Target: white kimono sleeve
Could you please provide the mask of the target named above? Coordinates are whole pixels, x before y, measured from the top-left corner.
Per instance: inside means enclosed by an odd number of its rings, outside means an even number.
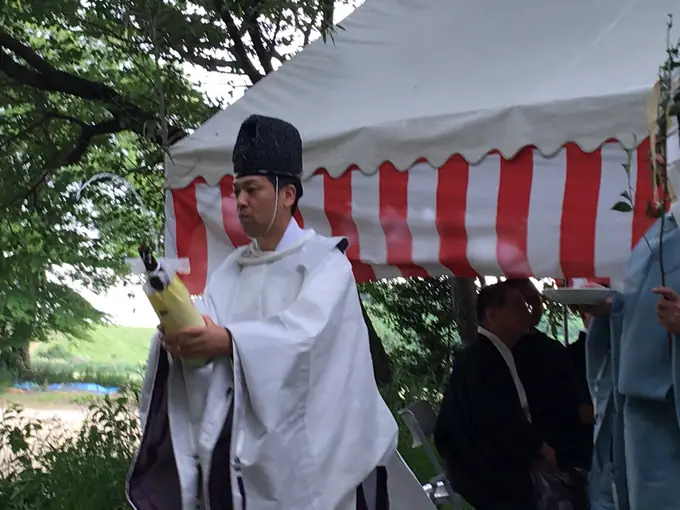
[[[336,350],[335,341],[340,336],[339,325],[343,321],[336,314],[344,315],[348,292],[357,293],[350,263],[340,251],[334,251],[305,279],[297,299],[283,312],[263,320],[236,322],[227,325],[233,337],[235,362],[240,365],[250,403],[255,414],[266,429],[271,430],[284,419],[286,412],[296,403],[291,401],[292,395],[297,395],[301,385],[313,384],[314,375],[323,371],[323,365],[330,360],[330,351]],[[352,348],[353,342],[348,342],[347,348]]]

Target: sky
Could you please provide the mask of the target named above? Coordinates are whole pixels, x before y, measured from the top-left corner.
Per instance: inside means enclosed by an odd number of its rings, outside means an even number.
[[[90,301],[96,308],[110,316],[113,323],[122,326],[150,328],[156,328],[158,320],[139,283],[126,286],[116,286],[100,296],[86,290],[80,290],[81,295]],[[210,98],[228,100],[230,88],[229,81],[230,77],[219,73],[211,73],[199,68],[187,66],[186,71],[192,81],[200,83],[200,87]],[[347,5],[337,5],[335,18],[336,24],[346,17],[354,8]],[[245,92],[245,87],[239,87],[233,94],[231,101],[238,99]]]

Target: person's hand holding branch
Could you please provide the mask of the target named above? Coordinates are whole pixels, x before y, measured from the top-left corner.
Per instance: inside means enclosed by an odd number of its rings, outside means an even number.
[[[652,290],[663,298],[657,303],[657,318],[661,325],[668,331],[673,334],[680,334],[680,296],[674,290],[667,287],[659,287]]]

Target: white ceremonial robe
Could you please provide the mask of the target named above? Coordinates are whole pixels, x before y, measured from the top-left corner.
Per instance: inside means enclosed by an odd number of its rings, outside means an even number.
[[[376,467],[402,462],[396,454],[397,423],[379,394],[374,377],[367,332],[350,263],[337,246],[347,240],[325,238],[291,223],[276,252],[260,252],[254,245],[237,249],[210,277],[207,287],[197,306],[218,324],[229,329],[233,338],[233,359],[215,359],[207,366],[194,371],[169,358],[155,339],[139,408],[145,433],[128,482],[128,498],[137,510],[195,510],[199,498],[205,510],[355,510],[357,487],[376,473]],[[197,399],[206,403],[199,428],[195,426],[196,416],[190,404]],[[217,494],[229,485],[231,506],[223,506]],[[159,458],[174,462],[176,473],[168,473],[168,468],[159,466]],[[229,479],[220,481],[214,473],[225,473],[224,465],[228,465]],[[423,491],[413,477],[409,491]],[[170,428],[171,448],[161,438]]]

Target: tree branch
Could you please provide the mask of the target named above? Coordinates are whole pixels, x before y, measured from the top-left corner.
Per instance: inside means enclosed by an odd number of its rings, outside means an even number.
[[[266,74],[273,72],[273,67],[271,61],[271,54],[266,49],[264,45],[263,38],[258,22],[258,19],[260,14],[256,5],[245,18],[243,22],[246,26],[246,28],[252,42],[255,53]]]
[[[68,166],[80,162],[87,152],[94,138],[101,135],[117,133],[126,129],[124,124],[118,117],[110,120],[96,124],[87,125],[82,123],[79,119],[71,119],[76,123],[80,124],[82,127],[79,135],[71,147],[58,153],[45,164],[41,172],[31,182],[28,188],[19,193],[10,201],[9,206],[19,200],[24,200],[31,196],[50,176],[55,170],[63,166]],[[51,115],[56,118],[66,118],[69,116]]]
[[[335,4],[334,0],[322,0],[321,11],[322,9],[322,19],[320,29],[322,36],[323,40],[326,41],[326,37],[328,33],[332,32],[334,25],[334,10]]]
[[[282,18],[277,19],[275,28],[271,37],[269,41],[267,50],[269,54],[271,54],[273,58],[280,58],[276,51],[276,46],[278,37],[282,24]],[[294,16],[297,21],[297,13],[295,13]],[[279,60],[282,62],[284,60]]]
[[[477,294],[476,288],[475,279],[471,278],[462,278],[454,276],[450,278],[454,319],[456,323],[461,341],[464,345],[468,345],[474,341],[477,335],[477,323],[475,310],[475,306]]]
[[[249,57],[247,49],[244,44],[241,35],[229,10],[222,2],[222,0],[214,0],[215,8],[223,22],[225,23],[227,32],[232,41],[232,50],[236,61],[243,70],[250,80],[253,85],[258,82],[264,77],[255,66]]]
[[[311,19],[313,20],[310,20],[307,26],[304,31],[304,36],[303,45],[306,46],[309,44],[310,37],[315,24],[315,19]],[[315,17],[316,19],[316,14]]]
[[[172,55],[178,62],[188,61],[209,71],[216,72],[225,72],[225,69],[232,71],[236,68],[236,61],[223,59],[213,56],[206,56],[193,53],[181,45],[173,45],[171,39],[167,33],[161,40],[163,50],[166,54],[165,57],[168,58],[168,54]],[[141,41],[137,40],[127,39],[118,33],[112,30],[105,25],[97,22],[93,19],[82,16],[77,16],[78,22],[84,27],[83,34],[97,39],[106,38],[107,43],[124,51],[130,51],[130,48],[139,47]]]
[[[69,115],[64,114],[60,112],[51,110],[46,112],[45,113],[44,120],[53,119],[58,119],[67,121],[77,125],[84,129],[84,128],[91,127],[87,123],[79,119]]]
[[[26,135],[31,132],[38,127],[43,123],[45,119],[41,117],[41,119],[33,122],[27,125],[22,129],[18,131],[14,134],[0,141],[0,149],[8,145],[18,139]]]
[[[196,65],[202,67],[208,71],[217,72],[225,72],[225,68],[232,71],[237,69],[237,62],[230,60],[229,61],[215,57],[207,57],[199,55],[191,55],[183,52],[184,59],[187,60]]]
[[[0,30],[0,51],[0,67],[0,71],[21,84],[42,91],[63,93],[86,100],[103,103],[110,112],[127,128],[141,136],[150,138],[161,145],[162,141],[159,133],[147,129],[148,122],[156,120],[156,115],[146,112],[136,105],[127,100],[116,91],[104,84],[91,81],[60,70],[51,65],[29,47]],[[169,128],[169,136],[172,142],[180,139],[187,134],[180,128],[174,126]],[[32,67],[32,69],[18,63],[10,56],[9,52],[19,57]]]

